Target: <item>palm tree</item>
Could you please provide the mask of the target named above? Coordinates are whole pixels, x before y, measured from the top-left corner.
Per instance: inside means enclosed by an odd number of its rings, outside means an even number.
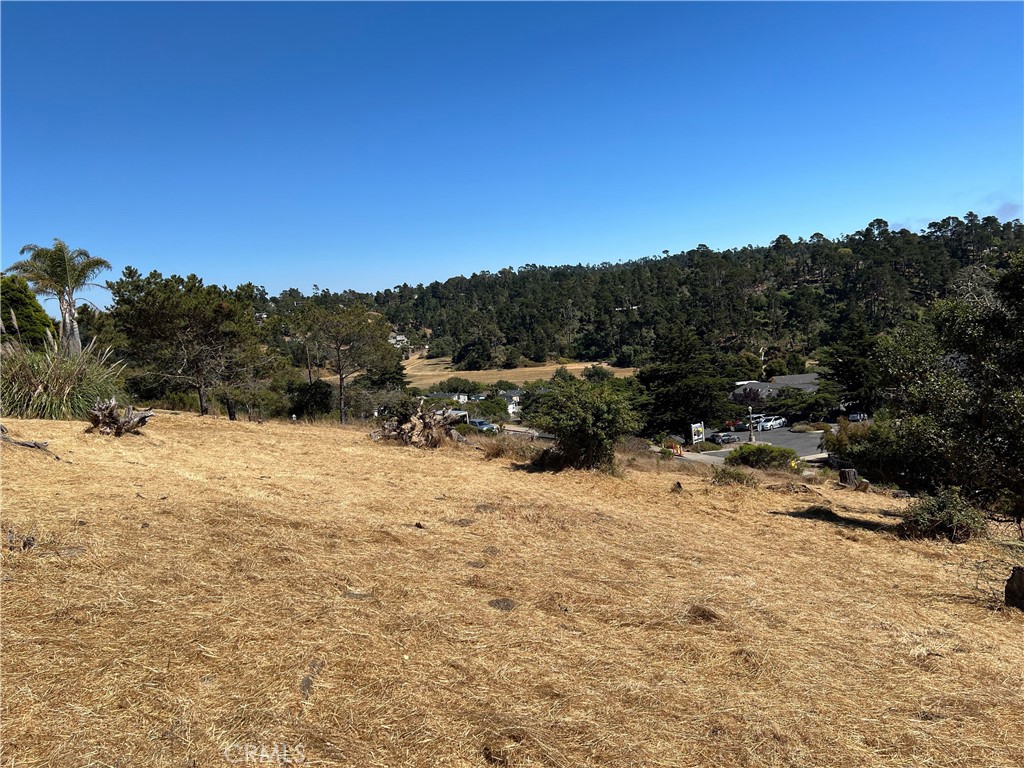
[[[20,251],[21,255],[29,254],[29,258],[15,262],[4,271],[16,274],[27,280],[35,293],[57,297],[61,315],[60,336],[63,349],[72,354],[81,354],[82,348],[76,314],[75,292],[86,286],[97,286],[91,280],[102,271],[111,269],[110,263],[102,258],[92,256],[84,249],[71,249],[60,239],[54,237],[54,246],[49,248],[31,244],[25,245]]]

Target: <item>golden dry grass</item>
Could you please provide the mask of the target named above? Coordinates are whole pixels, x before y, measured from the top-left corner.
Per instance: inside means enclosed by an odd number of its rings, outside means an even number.
[[[3,551],[3,762],[11,766],[198,766],[271,764],[283,755],[326,766],[1024,766],[1024,612],[997,611],[958,572],[966,561],[1015,557],[991,543],[958,546],[897,540],[876,526],[889,523],[899,501],[815,485],[800,493],[710,485],[704,471],[534,474],[464,447],[431,452],[371,443],[360,430],[286,423],[249,424],[162,413],[141,435],[118,439],[83,434],[81,423],[8,421],[14,437],[51,441],[59,462],[38,451],[3,446],[3,527],[37,540],[33,549]],[[810,505],[828,506],[832,515],[802,514]]]
[[[487,384],[493,384],[501,379],[519,384],[540,379],[549,379],[562,364],[555,363],[511,369],[472,371],[459,371],[451,369],[451,358],[438,358],[430,359],[419,357],[404,362],[406,376],[412,386],[423,388],[453,376]],[[581,375],[584,369],[591,367],[593,363],[577,363],[564,363],[564,367],[577,376]],[[633,375],[636,369],[630,368],[617,368],[608,366],[608,369],[617,377],[625,377]]]

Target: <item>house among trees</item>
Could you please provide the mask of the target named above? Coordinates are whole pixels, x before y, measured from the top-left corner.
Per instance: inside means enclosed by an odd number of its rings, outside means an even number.
[[[525,395],[525,391],[521,389],[515,389],[511,390],[506,390],[499,392],[498,396],[505,400],[510,418],[518,420],[522,410],[522,401]]]
[[[761,400],[776,397],[785,389],[794,389],[809,393],[815,392],[819,389],[818,374],[813,373],[793,375],[782,375],[771,377],[768,382],[750,381],[739,381],[732,394],[732,399],[737,402],[746,402],[752,400]]]
[[[426,395],[426,399],[438,399],[451,400],[460,404],[464,404],[468,402],[470,396],[465,393],[441,392],[431,392]]]

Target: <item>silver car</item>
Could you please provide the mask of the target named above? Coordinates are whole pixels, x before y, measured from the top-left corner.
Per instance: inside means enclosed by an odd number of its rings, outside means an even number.
[[[778,416],[767,416],[758,423],[757,427],[758,431],[764,431],[787,426],[788,422],[784,417]]]

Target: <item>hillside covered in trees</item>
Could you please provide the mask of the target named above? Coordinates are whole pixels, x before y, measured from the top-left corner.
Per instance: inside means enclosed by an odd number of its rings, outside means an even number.
[[[293,287],[275,296],[249,281],[234,288],[205,285],[199,276],[143,275],[131,267],[108,284],[112,306],[102,311],[80,304],[76,316],[84,341],[112,347],[115,358],[126,361],[128,390],[139,398],[189,404],[174,393],[194,393],[204,413],[212,396],[232,412],[235,405],[269,415],[329,409],[332,395],[321,380],[328,371],[344,381],[360,371],[361,392],[403,389],[400,354],[387,338],[405,337],[406,354],[418,347],[430,356],[452,357],[456,369],[511,368],[524,363],[566,359],[609,362],[638,368],[649,398],[641,410],[676,412],[646,420],[654,429],[672,429],[692,418],[724,418],[724,406],[681,409],[658,398],[658,382],[698,376],[709,379],[702,388],[724,388],[728,381],[804,372],[808,360],[820,362],[847,401],[871,410],[880,404],[879,375],[872,356],[876,338],[902,324],[922,321],[932,304],[974,281],[995,279],[1009,267],[1011,255],[1024,250],[1024,224],[971,214],[946,218],[919,232],[895,231],[879,218],[853,234],[832,241],[817,233],[806,239],[780,235],[770,245],[715,251],[706,247],[618,264],[548,267],[531,265],[411,287],[404,285],[371,294],[315,288],[309,295]],[[11,278],[5,284],[3,312],[20,314],[24,342],[38,341],[35,321]],[[365,415],[378,408],[381,397],[360,397],[358,388],[346,405]]]
[[[618,264],[547,267],[531,265],[412,287],[404,285],[359,298],[412,338],[429,328],[431,355],[450,356],[463,368],[515,367],[523,358],[538,361],[563,357],[585,360],[612,360],[623,366],[641,366],[651,358],[657,338],[671,328],[688,327],[713,348],[733,353],[745,351],[782,359],[793,352],[806,356],[841,339],[851,324],[869,335],[894,326],[899,320],[917,318],[928,303],[945,295],[956,273],[965,267],[1005,268],[1010,254],[1024,248],[1024,225],[968,213],[964,218],[948,217],[917,233],[892,229],[879,218],[860,231],[833,241],[817,233],[806,239],[780,235],[769,245],[715,251],[701,245],[692,250]],[[296,295],[291,291],[277,302],[282,307]]]

